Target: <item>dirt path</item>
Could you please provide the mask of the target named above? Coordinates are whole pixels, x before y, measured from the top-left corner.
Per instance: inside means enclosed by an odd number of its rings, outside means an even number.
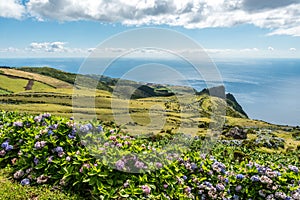
[[[28,90],[32,90],[32,86],[34,85],[34,80],[28,80],[28,82],[25,88],[26,92]]]

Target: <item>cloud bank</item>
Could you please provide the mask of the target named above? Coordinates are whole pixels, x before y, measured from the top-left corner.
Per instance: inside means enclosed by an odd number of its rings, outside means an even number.
[[[0,17],[11,18],[21,19],[22,17],[25,13],[25,7],[22,5],[21,5],[19,1],[15,0],[1,0],[0,3]]]
[[[41,21],[47,20],[68,21],[89,20],[107,23],[120,23],[126,25],[159,25],[180,26],[188,28],[229,27],[240,24],[252,24],[258,27],[272,30],[269,35],[285,35],[300,36],[300,0],[188,0],[184,1],[178,0],[170,1],[172,0],[111,0],[87,0],[83,1],[77,0],[30,0],[24,5],[15,0],[4,0],[0,2],[0,16],[20,19],[23,16],[32,17]]]

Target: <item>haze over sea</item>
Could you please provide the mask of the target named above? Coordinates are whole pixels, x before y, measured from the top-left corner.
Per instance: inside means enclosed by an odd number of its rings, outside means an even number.
[[[214,61],[221,75],[227,91],[233,94],[249,116],[250,118],[262,120],[273,123],[285,125],[300,125],[300,59],[235,59],[237,60],[218,61]],[[77,73],[84,59],[80,58],[12,58],[10,59],[0,59],[0,66],[22,67],[23,66],[40,67],[47,66],[69,72]],[[149,61],[140,59],[124,59],[114,63],[105,74],[112,77],[120,77],[124,72],[128,72],[137,66],[149,63]],[[204,81],[187,70],[186,73],[190,73],[190,82],[192,86],[198,90],[202,90],[205,86]],[[185,69],[187,63],[170,60],[164,60],[155,63],[160,63],[164,65],[172,66],[176,69]],[[137,80],[147,82],[147,74],[152,71],[148,69],[148,71],[140,71]],[[158,82],[168,83],[168,74],[163,74],[166,79],[158,78]],[[160,66],[154,66],[157,72]]]

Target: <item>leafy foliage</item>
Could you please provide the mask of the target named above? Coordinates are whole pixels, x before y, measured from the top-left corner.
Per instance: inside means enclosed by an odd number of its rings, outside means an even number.
[[[204,137],[191,137],[180,134],[160,136],[152,136],[148,138],[136,137],[124,133],[112,123],[100,124],[96,121],[78,125],[74,120],[45,114],[35,116],[3,111],[0,115],[0,167],[10,166],[12,170],[11,176],[22,185],[35,186],[45,184],[61,188],[66,191],[79,193],[87,198],[104,199],[196,199],[256,199],[299,199],[300,192],[299,187],[300,178],[298,152],[290,152],[285,155],[262,153],[248,147],[246,143],[236,146],[227,145],[220,142],[215,144],[211,149],[211,139]],[[164,155],[161,160],[150,161],[160,154]],[[181,148],[189,144],[189,149]],[[127,173],[131,171],[142,173]],[[135,157],[135,153],[142,156]]]

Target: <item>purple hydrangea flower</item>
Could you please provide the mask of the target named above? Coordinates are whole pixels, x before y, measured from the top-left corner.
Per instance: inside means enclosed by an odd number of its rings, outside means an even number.
[[[67,156],[66,159],[66,161],[69,161],[67,162],[71,161],[71,157],[69,156]]]
[[[23,179],[20,183],[22,184],[20,185],[26,186],[24,185],[29,185],[30,184],[30,180],[27,178]]]
[[[242,190],[242,186],[241,185],[237,185],[239,186],[236,186],[235,190],[236,192],[240,192]]]
[[[292,171],[296,173],[300,172],[299,171],[298,167],[291,165],[289,165],[288,168]]]
[[[39,141],[35,143],[34,147],[37,149],[41,149],[42,148],[40,142]]]
[[[140,161],[136,161],[134,167],[135,165],[135,167],[140,169],[145,168],[145,164],[144,163]]]
[[[24,171],[20,170],[14,173],[14,177],[15,179],[19,179],[23,177],[24,175]]]
[[[149,186],[145,185],[141,186],[142,189],[144,194],[149,195],[151,191],[151,188]]]
[[[6,155],[6,151],[5,150],[1,150],[0,152],[0,156],[2,156],[2,157]]]
[[[49,177],[45,175],[42,175],[37,178],[37,183],[39,184],[46,183],[47,182]]]
[[[60,158],[64,156],[66,154],[63,152],[58,152],[58,157],[60,157]]]
[[[23,122],[19,121],[17,121],[13,123],[13,126],[18,127],[23,127]]]
[[[70,134],[68,134],[68,136],[70,139],[74,139],[76,137],[74,135]]]
[[[216,187],[216,189],[220,191],[224,191],[225,189],[224,185],[220,184],[217,184]]]
[[[115,139],[116,141],[116,136],[110,136],[109,139],[114,141]]]
[[[47,128],[54,130],[56,130],[58,128],[58,124],[54,124],[52,125],[51,125]]]
[[[54,151],[58,153],[63,152],[64,151],[62,147],[59,146],[55,148]]]
[[[120,143],[117,143],[116,146],[120,148],[120,147],[124,146]]]
[[[124,188],[127,188],[129,185],[129,180],[128,180],[123,184]]]
[[[125,164],[123,160],[118,160],[115,165],[118,170],[123,170],[125,168]]]
[[[156,167],[158,168],[162,168],[163,167],[162,163],[158,162],[156,162]]]
[[[34,121],[39,123],[40,121],[41,123],[42,117],[40,116],[36,116],[35,118],[34,116]]]
[[[188,185],[188,187],[186,187],[184,191],[188,194],[191,193],[191,189]]]
[[[42,141],[40,142],[41,148],[45,147],[45,146],[47,142],[46,141]]]
[[[35,156],[34,161],[35,165],[38,165],[39,161]]]
[[[41,116],[44,118],[48,118],[51,117],[51,114],[49,113],[45,113]]]
[[[183,175],[185,176],[182,176],[183,180],[187,180],[187,176]]]
[[[51,163],[53,160],[53,156],[49,156],[51,157],[48,157],[48,161],[46,162]]]

